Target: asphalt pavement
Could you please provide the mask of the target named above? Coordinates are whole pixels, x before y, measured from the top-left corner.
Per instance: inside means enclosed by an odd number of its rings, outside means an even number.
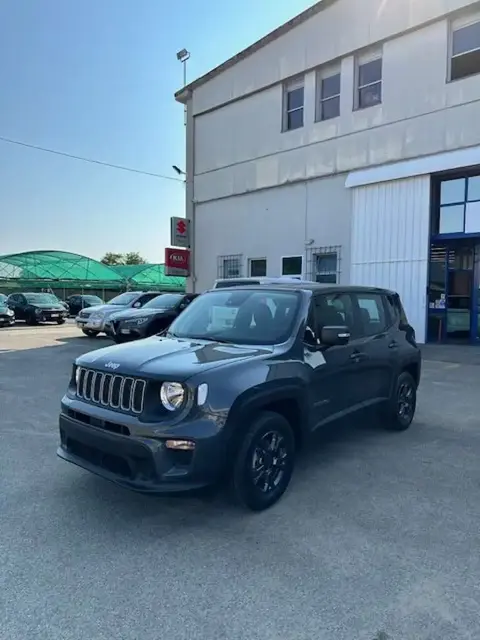
[[[233,507],[221,496],[154,498],[128,492],[56,458],[58,409],[76,355],[111,343],[105,339],[85,339],[72,325],[0,330],[0,639],[12,640],[308,640],[471,640],[480,638],[480,473],[479,366],[430,360],[424,363],[417,418],[408,433],[390,434],[373,427],[340,429],[301,457],[290,489],[280,502],[266,513],[252,514]]]

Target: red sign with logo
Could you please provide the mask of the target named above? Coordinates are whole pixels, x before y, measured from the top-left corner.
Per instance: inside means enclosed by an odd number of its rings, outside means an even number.
[[[165,250],[165,275],[182,276],[187,277],[190,272],[190,251],[187,249],[180,249],[168,247]]]

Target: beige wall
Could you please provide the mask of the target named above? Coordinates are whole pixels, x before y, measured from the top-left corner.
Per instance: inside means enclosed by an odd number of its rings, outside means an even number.
[[[444,17],[447,12],[466,6],[478,8],[479,3],[455,0],[351,0],[340,0],[332,6],[196,90],[193,96],[193,111],[197,113],[195,120],[195,197],[198,203],[287,183],[455,149],[480,143],[480,77],[476,76],[451,83],[447,82],[447,69],[450,20]],[[342,77],[341,117],[325,122],[315,123],[315,69],[308,71],[305,77],[305,126],[299,130],[282,133],[282,84],[270,85],[280,79],[340,55]],[[383,50],[383,96],[381,105],[359,111],[353,111],[355,56],[342,53],[363,48],[373,43]],[[267,85],[265,89],[200,116],[199,111]],[[395,36],[399,31],[413,28],[410,32]]]

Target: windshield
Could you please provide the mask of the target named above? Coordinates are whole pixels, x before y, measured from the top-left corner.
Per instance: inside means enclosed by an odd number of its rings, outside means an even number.
[[[163,294],[153,299],[146,304],[145,304],[143,308],[164,309],[172,308],[182,300],[183,296],[182,294]]]
[[[138,297],[138,293],[124,293],[115,297],[107,303],[110,305],[126,306],[132,302]]]
[[[28,304],[59,304],[59,300],[54,295],[45,293],[35,293],[31,294],[24,294]]]
[[[104,302],[103,301],[100,297],[92,295],[84,295],[83,298],[84,301],[89,303],[96,304],[101,304]]]
[[[287,340],[292,330],[300,300],[298,292],[290,291],[254,290],[240,289],[235,291],[215,290],[204,294],[195,299],[172,324],[168,332],[176,337],[225,341],[238,344],[278,344]]]

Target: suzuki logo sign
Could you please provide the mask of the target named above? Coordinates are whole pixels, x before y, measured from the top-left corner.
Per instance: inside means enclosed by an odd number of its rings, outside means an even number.
[[[171,244],[175,247],[186,248],[190,248],[190,222],[188,219],[177,217],[171,217]]]
[[[165,275],[170,276],[178,276],[187,277],[190,273],[190,251],[186,249],[165,248]]]

